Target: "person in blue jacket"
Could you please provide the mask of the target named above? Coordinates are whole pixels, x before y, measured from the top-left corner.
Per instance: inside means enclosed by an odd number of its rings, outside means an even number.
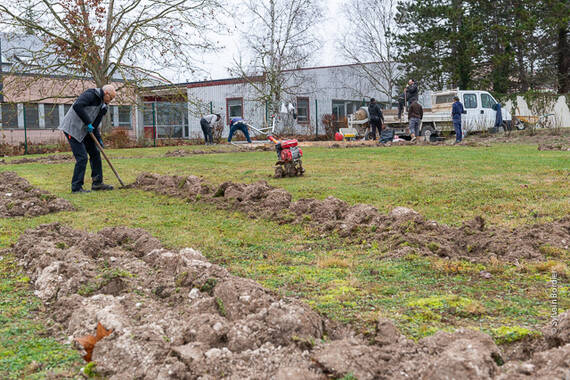
[[[238,129],[242,131],[246,138],[248,142],[248,143],[252,143],[252,141],[249,135],[248,128],[248,127],[244,120],[240,117],[234,117],[230,119],[230,131],[228,137],[228,143],[232,143],[231,142],[233,135]]]
[[[85,171],[89,157],[91,169],[92,184],[91,189],[95,191],[104,190],[112,190],[113,186],[103,183],[103,176],[101,158],[100,153],[94,141],[89,135],[92,133],[103,146],[101,137],[98,126],[107,112],[109,103],[115,98],[116,92],[112,85],[104,85],[102,88],[88,89],[80,95],[66,114],[61,123],[58,129],[62,130],[71,147],[71,149],[76,160],[71,186],[72,193],[86,193],[90,191],[83,188]]]
[[[456,139],[455,143],[458,143],[462,141],[462,139],[461,114],[466,113],[462,104],[459,100],[459,96],[455,96],[454,99],[455,101],[452,106],[452,118],[454,130],[456,135]]]

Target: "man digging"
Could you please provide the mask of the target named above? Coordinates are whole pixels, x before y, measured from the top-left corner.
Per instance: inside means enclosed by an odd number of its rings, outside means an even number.
[[[79,96],[67,113],[61,123],[58,129],[63,131],[71,147],[74,156],[76,160],[71,186],[72,193],[87,193],[91,191],[83,189],[85,171],[87,165],[88,155],[91,168],[92,185],[91,189],[94,191],[105,190],[112,190],[114,186],[108,185],[103,183],[103,178],[101,156],[95,142],[88,134],[93,133],[102,145],[102,140],[98,127],[103,117],[106,113],[108,109],[108,104],[116,97],[116,91],[112,85],[105,85],[101,88],[93,89],[88,89]]]

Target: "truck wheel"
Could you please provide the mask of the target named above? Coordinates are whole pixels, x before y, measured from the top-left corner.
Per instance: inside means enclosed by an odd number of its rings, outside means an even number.
[[[425,137],[426,142],[427,141],[432,142],[436,141],[437,133],[432,125],[424,125],[422,129],[420,135]]]
[[[526,126],[522,121],[517,118],[513,118],[513,122],[516,129],[520,130],[524,130],[526,127]]]

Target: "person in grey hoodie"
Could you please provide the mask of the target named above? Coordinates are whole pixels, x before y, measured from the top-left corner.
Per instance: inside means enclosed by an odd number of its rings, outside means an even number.
[[[108,185],[103,183],[102,163],[100,153],[94,141],[88,134],[93,133],[102,145],[102,139],[98,128],[100,123],[108,108],[108,104],[115,98],[116,92],[112,85],[105,85],[101,88],[93,89],[89,89],[82,93],[76,100],[63,119],[58,129],[63,131],[71,147],[74,156],[76,160],[71,186],[72,193],[85,193],[90,191],[83,188],[85,172],[87,164],[88,156],[91,168],[92,185],[91,189],[95,191],[102,190],[112,190],[114,186]]]
[[[200,119],[200,124],[203,132],[206,145],[214,145],[213,138],[213,129],[215,124],[221,120],[221,114],[209,114]]]

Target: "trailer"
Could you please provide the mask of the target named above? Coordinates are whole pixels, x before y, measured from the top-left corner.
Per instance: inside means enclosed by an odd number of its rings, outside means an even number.
[[[463,105],[466,112],[462,117],[462,130],[464,135],[480,131],[494,131],[496,116],[495,108],[498,103],[488,91],[449,90],[432,93],[432,108],[424,108],[424,112],[420,127],[420,135],[424,137],[426,141],[433,141],[447,133],[454,133],[451,112],[454,97],[458,96]],[[409,136],[409,126],[408,114],[404,111],[399,119],[397,110],[383,110],[385,127],[393,129],[398,136]],[[370,138],[367,107],[362,107],[354,114],[348,117],[348,127],[358,131],[359,137]],[[525,127],[517,120],[513,123],[512,115],[505,109],[501,108],[503,123],[501,127],[505,130],[515,127],[521,129]]]

